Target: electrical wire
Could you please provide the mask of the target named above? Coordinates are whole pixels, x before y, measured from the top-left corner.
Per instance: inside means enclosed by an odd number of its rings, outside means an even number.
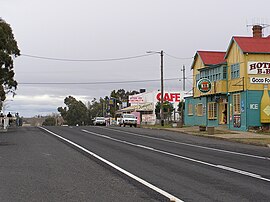
[[[130,83],[134,83],[151,82],[156,82],[161,80],[159,79],[154,79],[150,80],[142,80],[124,81],[110,81],[92,82],[18,82],[19,85],[91,85],[108,84],[117,84]],[[169,79],[164,79],[164,81],[168,81],[179,80],[179,78],[167,78]]]
[[[164,53],[164,54],[175,59],[184,60],[188,59],[192,59],[195,57],[191,57],[181,58],[168,54],[165,52]]]
[[[125,57],[116,58],[98,59],[73,59],[61,58],[47,57],[34,55],[26,54],[21,54],[21,56],[33,58],[37,59],[50,60],[58,61],[73,62],[101,62],[116,61],[127,60],[139,58],[144,57],[150,56],[156,53],[151,53],[149,54],[139,55],[135,56]]]

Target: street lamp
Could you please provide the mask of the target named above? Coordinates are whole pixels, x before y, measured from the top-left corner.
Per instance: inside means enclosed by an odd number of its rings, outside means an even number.
[[[161,98],[160,102],[161,102],[160,110],[161,126],[164,126],[164,112],[163,107],[164,103],[163,105],[164,101],[164,88],[163,79],[164,81],[163,76],[163,54],[164,56],[163,52],[164,53],[162,49],[160,52],[156,51],[147,51],[147,53],[156,53],[160,54],[161,58]]]

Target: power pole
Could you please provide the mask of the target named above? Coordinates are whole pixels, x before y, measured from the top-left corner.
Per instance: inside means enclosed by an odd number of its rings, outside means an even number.
[[[185,91],[185,79],[186,81],[185,72],[185,65],[183,65],[183,69],[181,70],[183,73],[183,91]]]
[[[161,106],[160,110],[161,116],[161,126],[164,126],[164,112],[163,108],[164,102],[164,88],[163,79],[164,81],[163,76],[163,51],[162,49],[160,53],[161,59]]]

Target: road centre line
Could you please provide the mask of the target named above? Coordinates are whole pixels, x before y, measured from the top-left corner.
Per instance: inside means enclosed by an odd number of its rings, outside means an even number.
[[[136,136],[142,137],[150,139],[158,140],[166,142],[178,144],[187,146],[199,148],[204,149],[215,151],[226,153],[237,155],[245,156],[248,157],[257,158],[259,159],[270,160],[270,157],[260,156],[243,153],[230,151],[226,150],[220,149],[218,149],[210,147],[201,146],[187,143],[180,142],[169,140],[168,140],[161,138],[152,137],[139,134],[131,132],[130,132],[119,130],[108,128],[103,127],[105,128],[103,129],[115,131],[118,132],[120,132],[133,135]]]
[[[97,136],[101,137],[114,141],[126,144],[144,149],[149,150],[171,156],[178,158],[179,158],[197,163],[212,167],[228,171],[235,173],[241,174],[242,175],[247,176],[261,180],[265,181],[270,182],[270,179],[266,178],[263,177],[257,174],[252,173],[245,171],[229,167],[222,165],[218,165],[206,162],[191,158],[168,152],[157,149],[150,147],[136,144],[122,140],[121,140],[104,135],[93,132],[91,132],[87,130],[82,129],[83,132],[91,134]]]
[[[151,189],[167,198],[171,201],[176,202],[182,202],[184,201],[180,199],[165,191],[146,181],[127,171],[122,168],[103,158],[81,146],[59,135],[43,127],[38,127],[40,128],[54,136],[66,142],[88,154],[96,158],[102,162],[108,165],[127,176],[138,182]]]

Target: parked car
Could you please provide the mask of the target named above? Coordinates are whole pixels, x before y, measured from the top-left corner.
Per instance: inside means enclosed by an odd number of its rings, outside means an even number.
[[[120,128],[123,124],[124,127],[127,125],[131,126],[129,127],[135,126],[133,127],[137,127],[137,117],[136,119],[135,115],[131,114],[122,114],[120,118],[118,119]]]
[[[106,121],[104,117],[95,117],[93,121],[93,123],[96,127],[96,125],[101,125],[105,126],[106,125]]]

